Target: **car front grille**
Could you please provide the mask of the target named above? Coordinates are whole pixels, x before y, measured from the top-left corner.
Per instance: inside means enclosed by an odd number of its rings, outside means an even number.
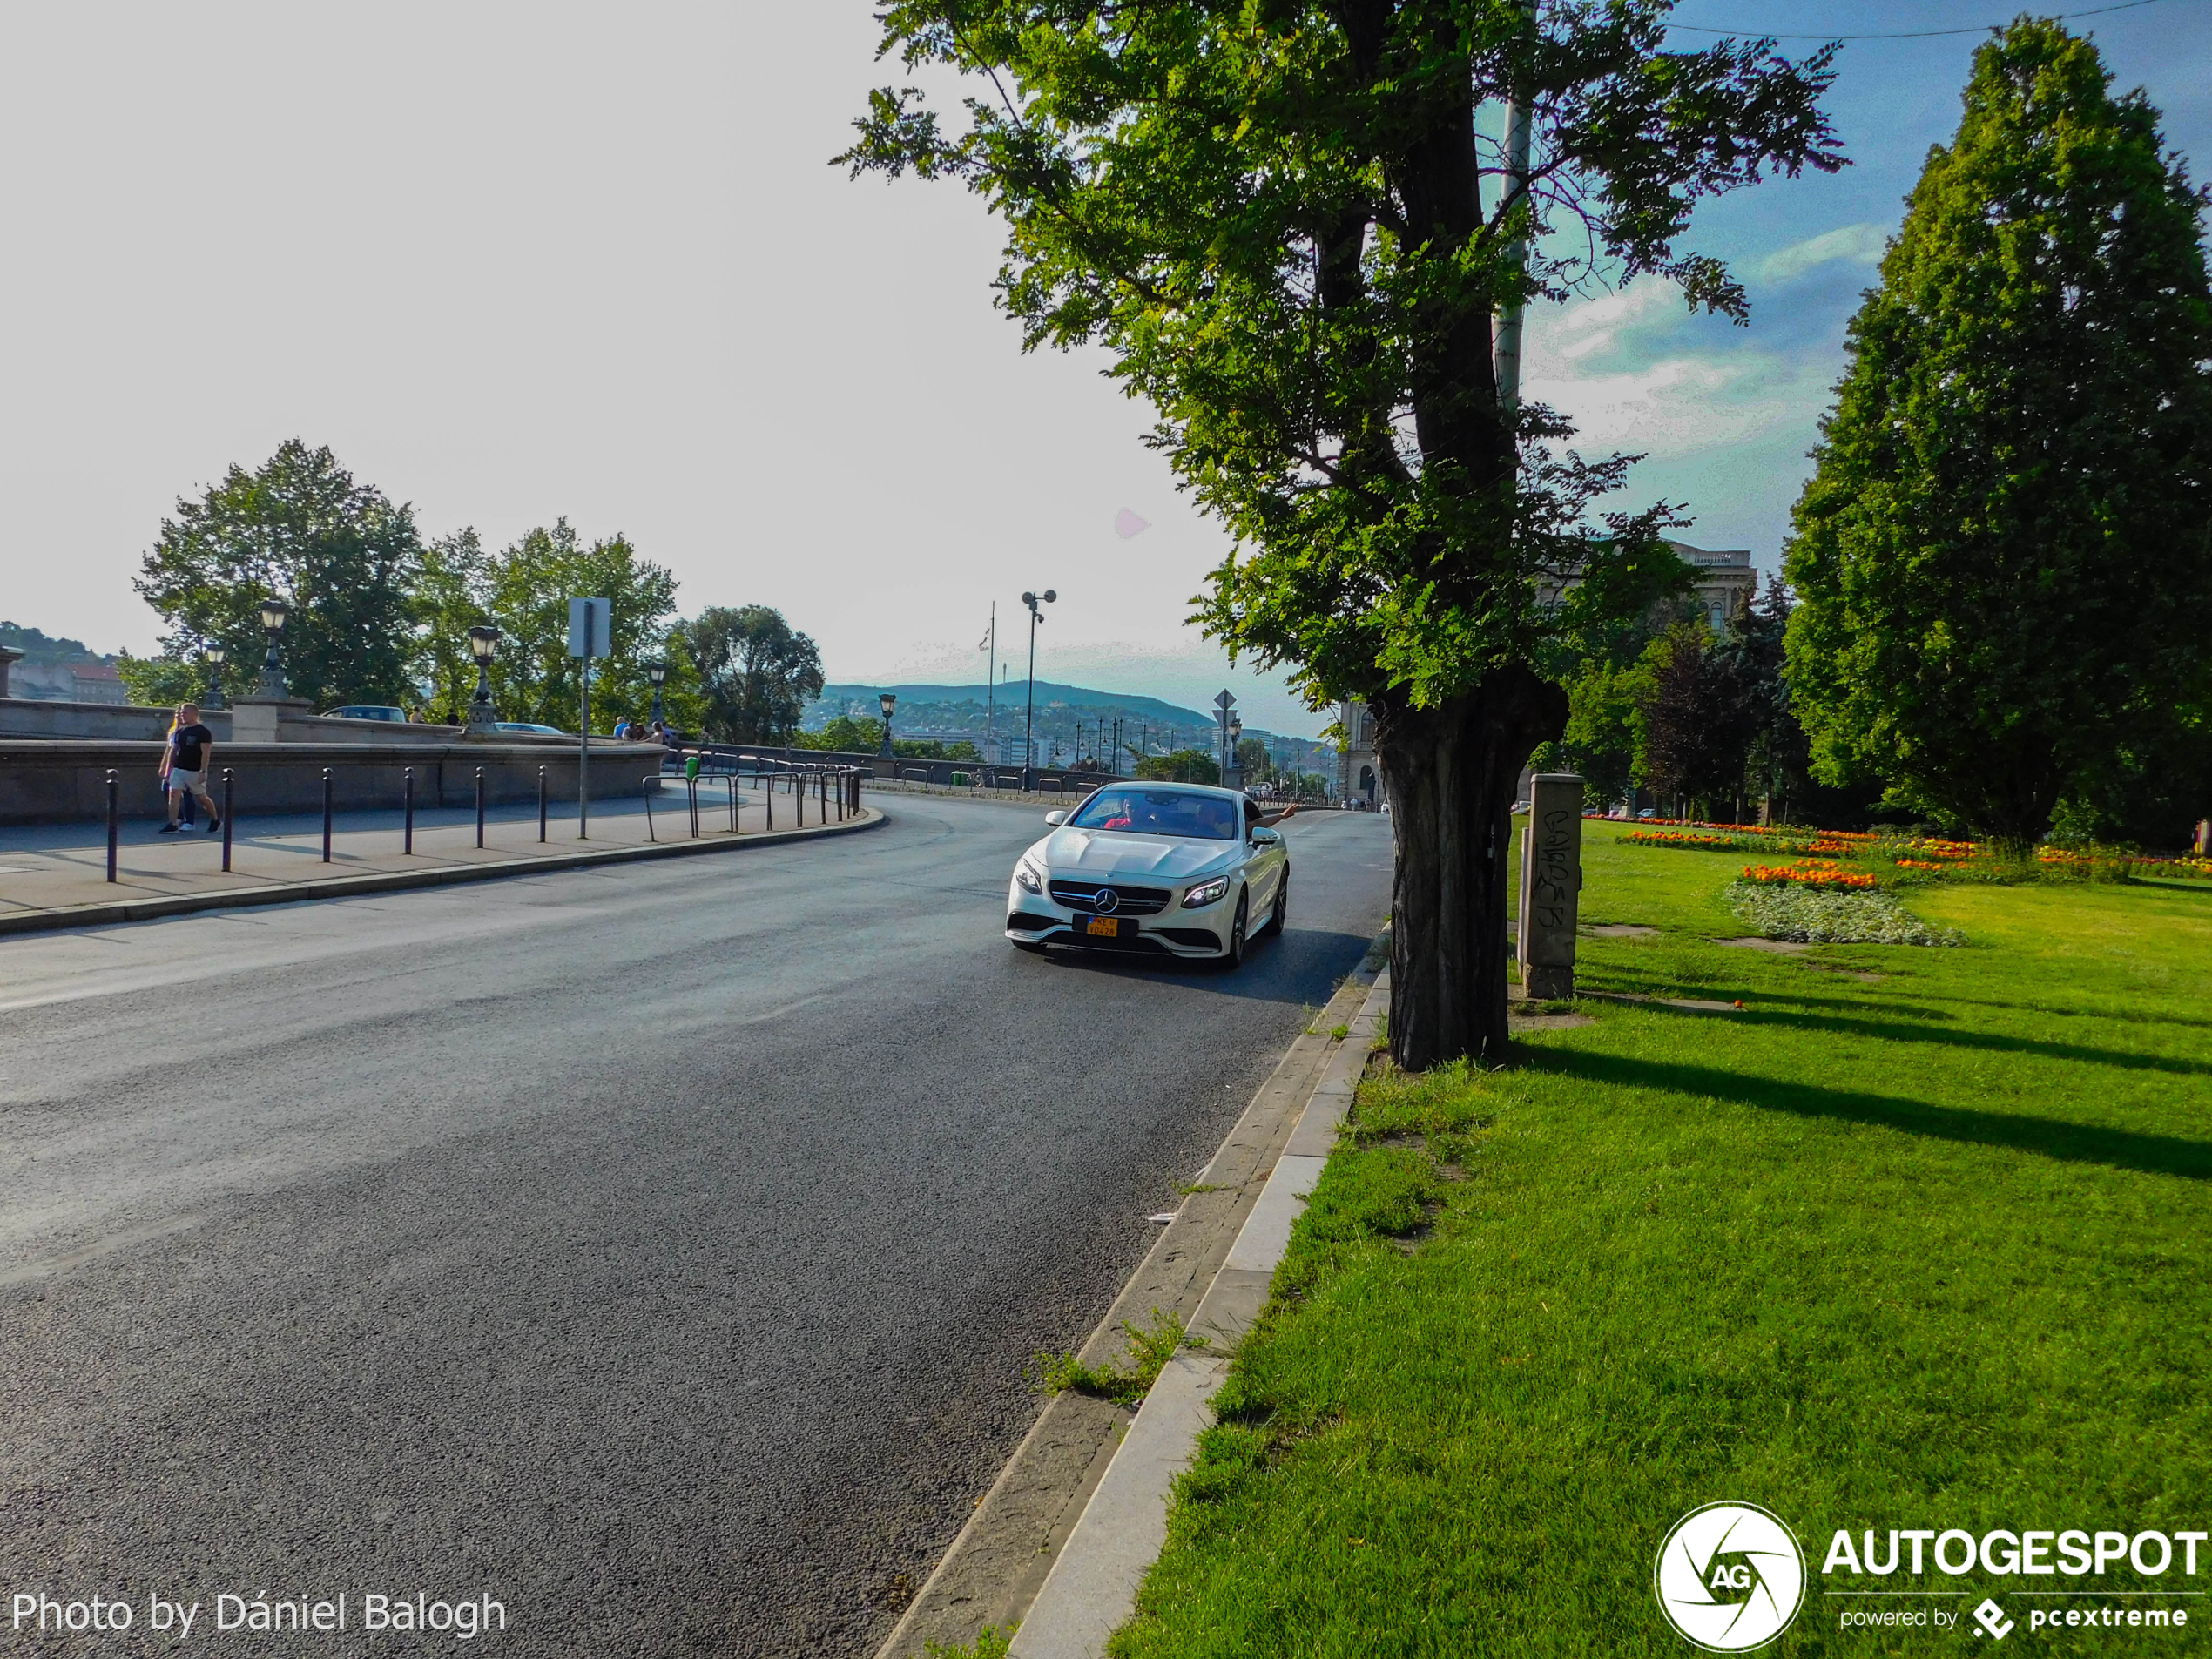
[[[1110,890],[1117,902],[1110,914],[1130,915],[1156,914],[1166,909],[1172,897],[1171,891],[1156,888],[1072,880],[1053,880],[1049,888],[1055,900],[1076,909],[1096,910],[1098,894]]]

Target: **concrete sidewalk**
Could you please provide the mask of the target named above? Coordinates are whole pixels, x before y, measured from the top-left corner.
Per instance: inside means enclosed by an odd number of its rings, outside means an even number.
[[[222,836],[197,826],[162,834],[158,822],[127,821],[120,826],[117,881],[106,880],[105,827],[82,825],[0,829],[0,933],[157,915],[231,904],[283,901],[337,893],[424,885],[629,857],[759,841],[769,829],[770,810],[759,791],[738,792],[738,834],[732,836],[730,793],[720,779],[701,779],[698,839],[694,840],[683,779],[664,779],[649,815],[642,799],[592,803],[589,839],[578,839],[575,802],[555,805],[541,842],[535,805],[488,812],[482,848],[476,846],[474,811],[447,809],[416,813],[412,854],[403,850],[404,824],[399,812],[341,814],[334,819],[331,860],[322,861],[320,815],[243,819],[233,826],[232,869],[221,870]],[[772,806],[777,840],[802,826],[792,796],[779,792]],[[805,830],[821,829],[822,803],[812,796],[803,803]],[[838,827],[836,804],[831,802],[828,828]],[[850,826],[880,818],[866,813]]]

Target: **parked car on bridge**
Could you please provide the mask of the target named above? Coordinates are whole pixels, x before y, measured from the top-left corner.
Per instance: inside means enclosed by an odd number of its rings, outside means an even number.
[[[347,705],[324,711],[321,718],[336,718],[373,720],[391,723],[407,723],[407,714],[403,708],[388,705]]]
[[[1134,780],[1101,786],[1072,812],[1046,814],[1052,831],[1022,854],[1010,881],[1006,936],[1017,948],[1037,953],[1054,944],[1240,964],[1250,935],[1283,926],[1287,905],[1289,860],[1281,835],[1265,821],[1271,816],[1240,792],[1204,786]]]

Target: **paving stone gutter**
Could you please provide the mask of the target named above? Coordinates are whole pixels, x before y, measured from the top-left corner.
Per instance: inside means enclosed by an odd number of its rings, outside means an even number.
[[[1343,1123],[1388,1005],[1386,934],[1284,1055],[1078,1357],[1093,1366],[1118,1361],[1127,1343],[1123,1322],[1150,1326],[1156,1314],[1176,1314],[1207,1347],[1178,1351],[1136,1412],[1071,1391],[1055,1396],[886,1642],[877,1659],[916,1659],[927,1644],[971,1645],[982,1628],[1016,1625],[1015,1659],[1096,1659],[1111,1631],[1129,1618],[1138,1584],[1165,1542],[1167,1501],[1175,1478],[1188,1464],[1238,1343],[1266,1304],[1275,1267]]]

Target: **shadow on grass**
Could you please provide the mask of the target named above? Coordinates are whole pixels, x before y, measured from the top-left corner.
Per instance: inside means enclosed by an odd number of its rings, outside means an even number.
[[[1585,976],[1591,988],[1639,995],[1702,996],[1719,1000],[1757,999],[1764,1004],[1779,1001],[1794,1006],[1906,1015],[1936,1021],[1954,1020],[1957,1016],[1943,1009],[1925,1007],[1899,997],[1829,996],[1803,994],[1792,988],[1728,982],[1723,980],[1693,981],[1667,975],[1624,972],[1610,968]]]
[[[1835,1089],[1712,1069],[1556,1049],[1523,1049],[1528,1068],[1626,1088],[1662,1089],[1813,1118],[1842,1119],[1962,1143],[2006,1148],[2060,1160],[2202,1180],[2212,1179],[2212,1143],[2027,1116],[1955,1108],[1870,1093]]]
[[[2212,1064],[2186,1059],[1956,1028],[1933,1029],[1921,1026],[1815,1014],[1794,1015],[1752,1008],[1739,1016],[1744,1023],[1794,1028],[1898,1042],[1934,1043],[1959,1048],[2021,1054],[2131,1069],[2153,1070],[2181,1075],[2212,1076]]]
[[[1743,1023],[1788,1027],[1898,1042],[1932,1043],[1989,1051],[2018,1053],[2129,1069],[2152,1070],[2185,1076],[2212,1076],[2212,1064],[2191,1059],[2100,1048],[1944,1026],[1906,1024],[1902,1020],[1955,1021],[1956,1015],[1899,997],[1886,1000],[1804,995],[1791,990],[1745,986],[1684,986],[1667,979],[1615,974],[1606,976],[1608,982],[1633,979],[1647,995],[1674,990],[1718,1001],[1744,1000],[1753,1004],[1737,1017]],[[1661,1001],[1645,1005],[1656,1013],[1692,1014]],[[1804,1009],[1844,1011],[1795,1013],[1777,1011],[1776,1003]],[[2073,1009],[2068,1017],[2102,1017]],[[1849,1016],[1867,1014],[1891,1016],[1881,1020]]]

